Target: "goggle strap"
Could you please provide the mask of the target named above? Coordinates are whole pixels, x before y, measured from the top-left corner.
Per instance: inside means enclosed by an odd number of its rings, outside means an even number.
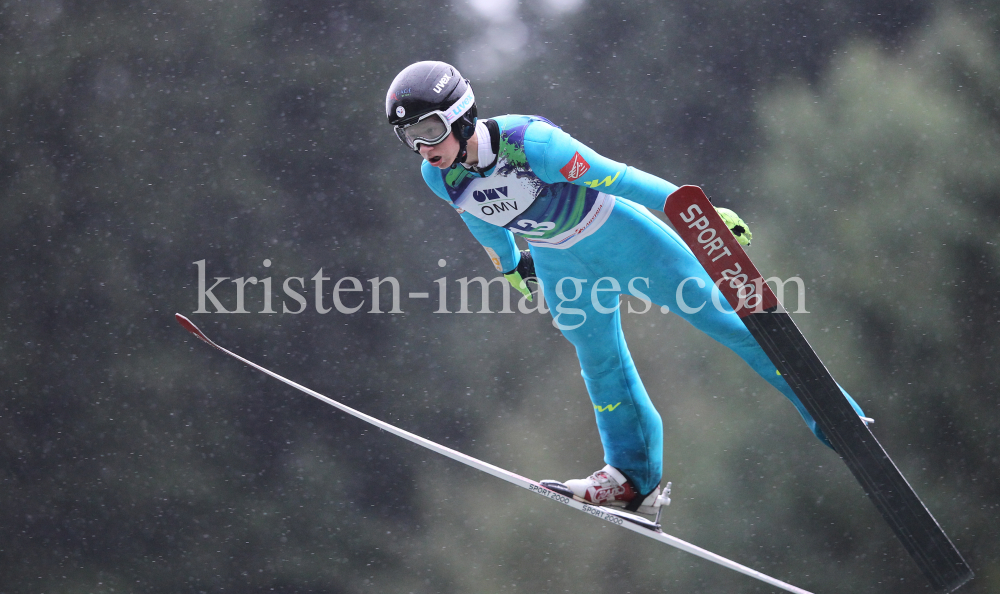
[[[445,118],[449,125],[456,121],[470,109],[475,102],[475,98],[471,84],[467,84],[467,88],[461,97],[444,112]]]

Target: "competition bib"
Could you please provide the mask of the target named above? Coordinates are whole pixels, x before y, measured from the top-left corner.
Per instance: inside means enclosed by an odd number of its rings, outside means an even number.
[[[505,226],[523,213],[536,199],[538,192],[538,181],[527,177],[505,176],[490,176],[492,177],[473,179],[454,202],[455,206],[484,221],[499,226]]]

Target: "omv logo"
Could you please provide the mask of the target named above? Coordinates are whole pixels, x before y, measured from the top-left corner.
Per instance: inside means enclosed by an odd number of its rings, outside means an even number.
[[[508,197],[508,189],[506,185],[502,187],[494,188],[483,190],[477,190],[473,192],[473,197],[475,201],[481,203],[504,199]]]

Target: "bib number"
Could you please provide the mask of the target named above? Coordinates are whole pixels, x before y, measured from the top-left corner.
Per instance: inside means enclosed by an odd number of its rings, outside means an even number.
[[[543,236],[545,231],[551,230],[555,228],[555,224],[551,222],[542,222],[540,223],[532,220],[520,219],[516,224],[518,228],[508,228],[512,232],[524,235],[537,236]]]

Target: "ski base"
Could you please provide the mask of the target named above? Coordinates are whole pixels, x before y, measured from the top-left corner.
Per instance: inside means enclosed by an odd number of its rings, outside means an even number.
[[[816,422],[935,590],[949,593],[972,579],[973,573],[956,548],[842,393],[839,386],[775,296],[701,189],[695,186],[683,186],[667,198],[664,212],[724,296]]]
[[[747,567],[663,532],[658,524],[637,516],[611,508],[595,507],[549,489],[539,483],[439,444],[368,415],[301,385],[240,356],[216,344],[186,317],[175,313],[175,318],[181,326],[205,343],[225,354],[279,381],[346,413],[399,437],[500,479],[615,525],[632,531],[794,594],[812,594],[807,591]]]

